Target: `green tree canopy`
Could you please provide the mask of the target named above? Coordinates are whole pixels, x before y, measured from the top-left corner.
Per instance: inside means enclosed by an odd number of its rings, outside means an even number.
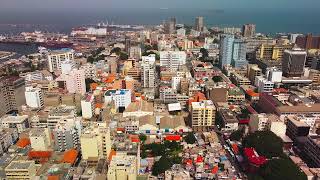
[[[235,141],[239,141],[243,138],[244,132],[244,130],[243,129],[239,129],[236,131],[232,132],[230,136],[230,140]]]
[[[152,175],[157,176],[160,174],[164,173],[167,170],[171,168],[172,164],[166,156],[162,156],[159,160],[160,161],[156,161],[153,166],[152,171]]]
[[[283,158],[281,159],[273,159],[269,160],[267,164],[266,164],[260,168],[259,173],[263,178],[265,180],[307,180],[307,179],[306,175],[302,172],[300,170],[289,158]]]
[[[194,144],[196,141],[196,139],[193,133],[191,132],[189,132],[184,138],[185,141],[189,144]]]
[[[213,81],[217,83],[218,82],[222,82],[223,80],[221,76],[214,76],[212,79]]]
[[[265,156],[268,158],[278,157],[282,157],[283,155],[283,143],[282,139],[270,131],[257,131],[255,132],[250,134],[244,138],[242,143],[244,147],[253,147],[259,153],[257,154]]]
[[[111,54],[114,53],[118,55],[119,55],[120,51],[121,53],[121,48],[117,47],[113,48],[110,52]]]
[[[200,58],[200,60],[204,60],[208,58],[209,57],[209,53],[207,49],[203,48],[202,49],[201,47],[200,52],[202,55]]]

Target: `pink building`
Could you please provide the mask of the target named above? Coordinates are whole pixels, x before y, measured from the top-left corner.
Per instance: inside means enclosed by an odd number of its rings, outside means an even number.
[[[62,88],[66,89],[69,93],[77,93],[83,95],[86,93],[85,77],[85,73],[84,70],[80,70],[74,69],[67,74],[62,74],[55,80],[59,82],[59,87]]]

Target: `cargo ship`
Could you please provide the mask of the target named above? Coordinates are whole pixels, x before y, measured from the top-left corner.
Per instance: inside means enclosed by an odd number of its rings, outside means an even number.
[[[53,41],[49,41],[41,43],[40,42],[40,46],[50,49],[55,49],[68,48],[72,48],[73,44],[74,43],[69,42],[65,42]]]

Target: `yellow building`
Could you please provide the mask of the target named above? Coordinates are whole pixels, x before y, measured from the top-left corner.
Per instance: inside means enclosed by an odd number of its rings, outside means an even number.
[[[293,48],[293,45],[291,44],[281,45],[277,45],[263,44],[257,49],[256,53],[256,57],[259,59],[274,60],[281,60],[283,56],[284,52],[284,50],[291,49]]]
[[[197,102],[192,102],[191,107],[191,121],[193,130],[198,131],[204,131],[209,130],[214,126],[215,122],[215,118],[216,108],[211,100],[203,100],[205,101]]]
[[[5,169],[6,179],[9,180],[18,180],[16,179],[23,180],[30,180],[35,178],[36,172],[36,166],[34,161],[18,160],[20,161],[12,161]]]
[[[109,180],[136,180],[137,178],[137,157],[133,155],[127,155],[127,153],[123,152],[121,153],[117,152],[115,156],[113,156],[108,169],[107,178]]]
[[[106,124],[107,123],[95,123],[84,129],[82,135],[81,133],[80,141],[81,145],[82,157],[83,159],[87,160],[90,158],[96,159],[103,158],[107,158],[111,150],[111,146],[110,131]]]
[[[262,70],[257,66],[259,65],[253,64],[248,64],[247,69],[247,76],[252,83],[256,82],[255,81],[255,77],[263,75],[262,74]]]

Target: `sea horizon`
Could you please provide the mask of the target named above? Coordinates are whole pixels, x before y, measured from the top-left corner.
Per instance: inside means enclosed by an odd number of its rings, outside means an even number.
[[[44,30],[52,32],[60,32],[69,33],[73,27],[91,24],[96,24],[100,22],[107,22],[117,24],[140,25],[156,25],[161,23],[170,17],[176,17],[177,23],[193,25],[196,16],[203,16],[205,23],[208,28],[215,26],[222,27],[241,27],[243,24],[250,23],[256,24],[257,32],[268,34],[283,33],[307,33],[320,34],[320,21],[316,21],[314,17],[320,17],[320,12],[313,8],[295,9],[243,9],[196,9],[176,8],[161,7],[157,8],[152,8],[130,9],[124,8],[102,9],[76,9],[63,9],[56,11],[42,9],[33,12],[21,10],[17,13],[18,9],[4,11],[0,12],[0,34],[9,33],[13,34],[25,31],[40,30]],[[5,27],[13,24],[20,25],[29,25],[25,28],[27,26]]]

